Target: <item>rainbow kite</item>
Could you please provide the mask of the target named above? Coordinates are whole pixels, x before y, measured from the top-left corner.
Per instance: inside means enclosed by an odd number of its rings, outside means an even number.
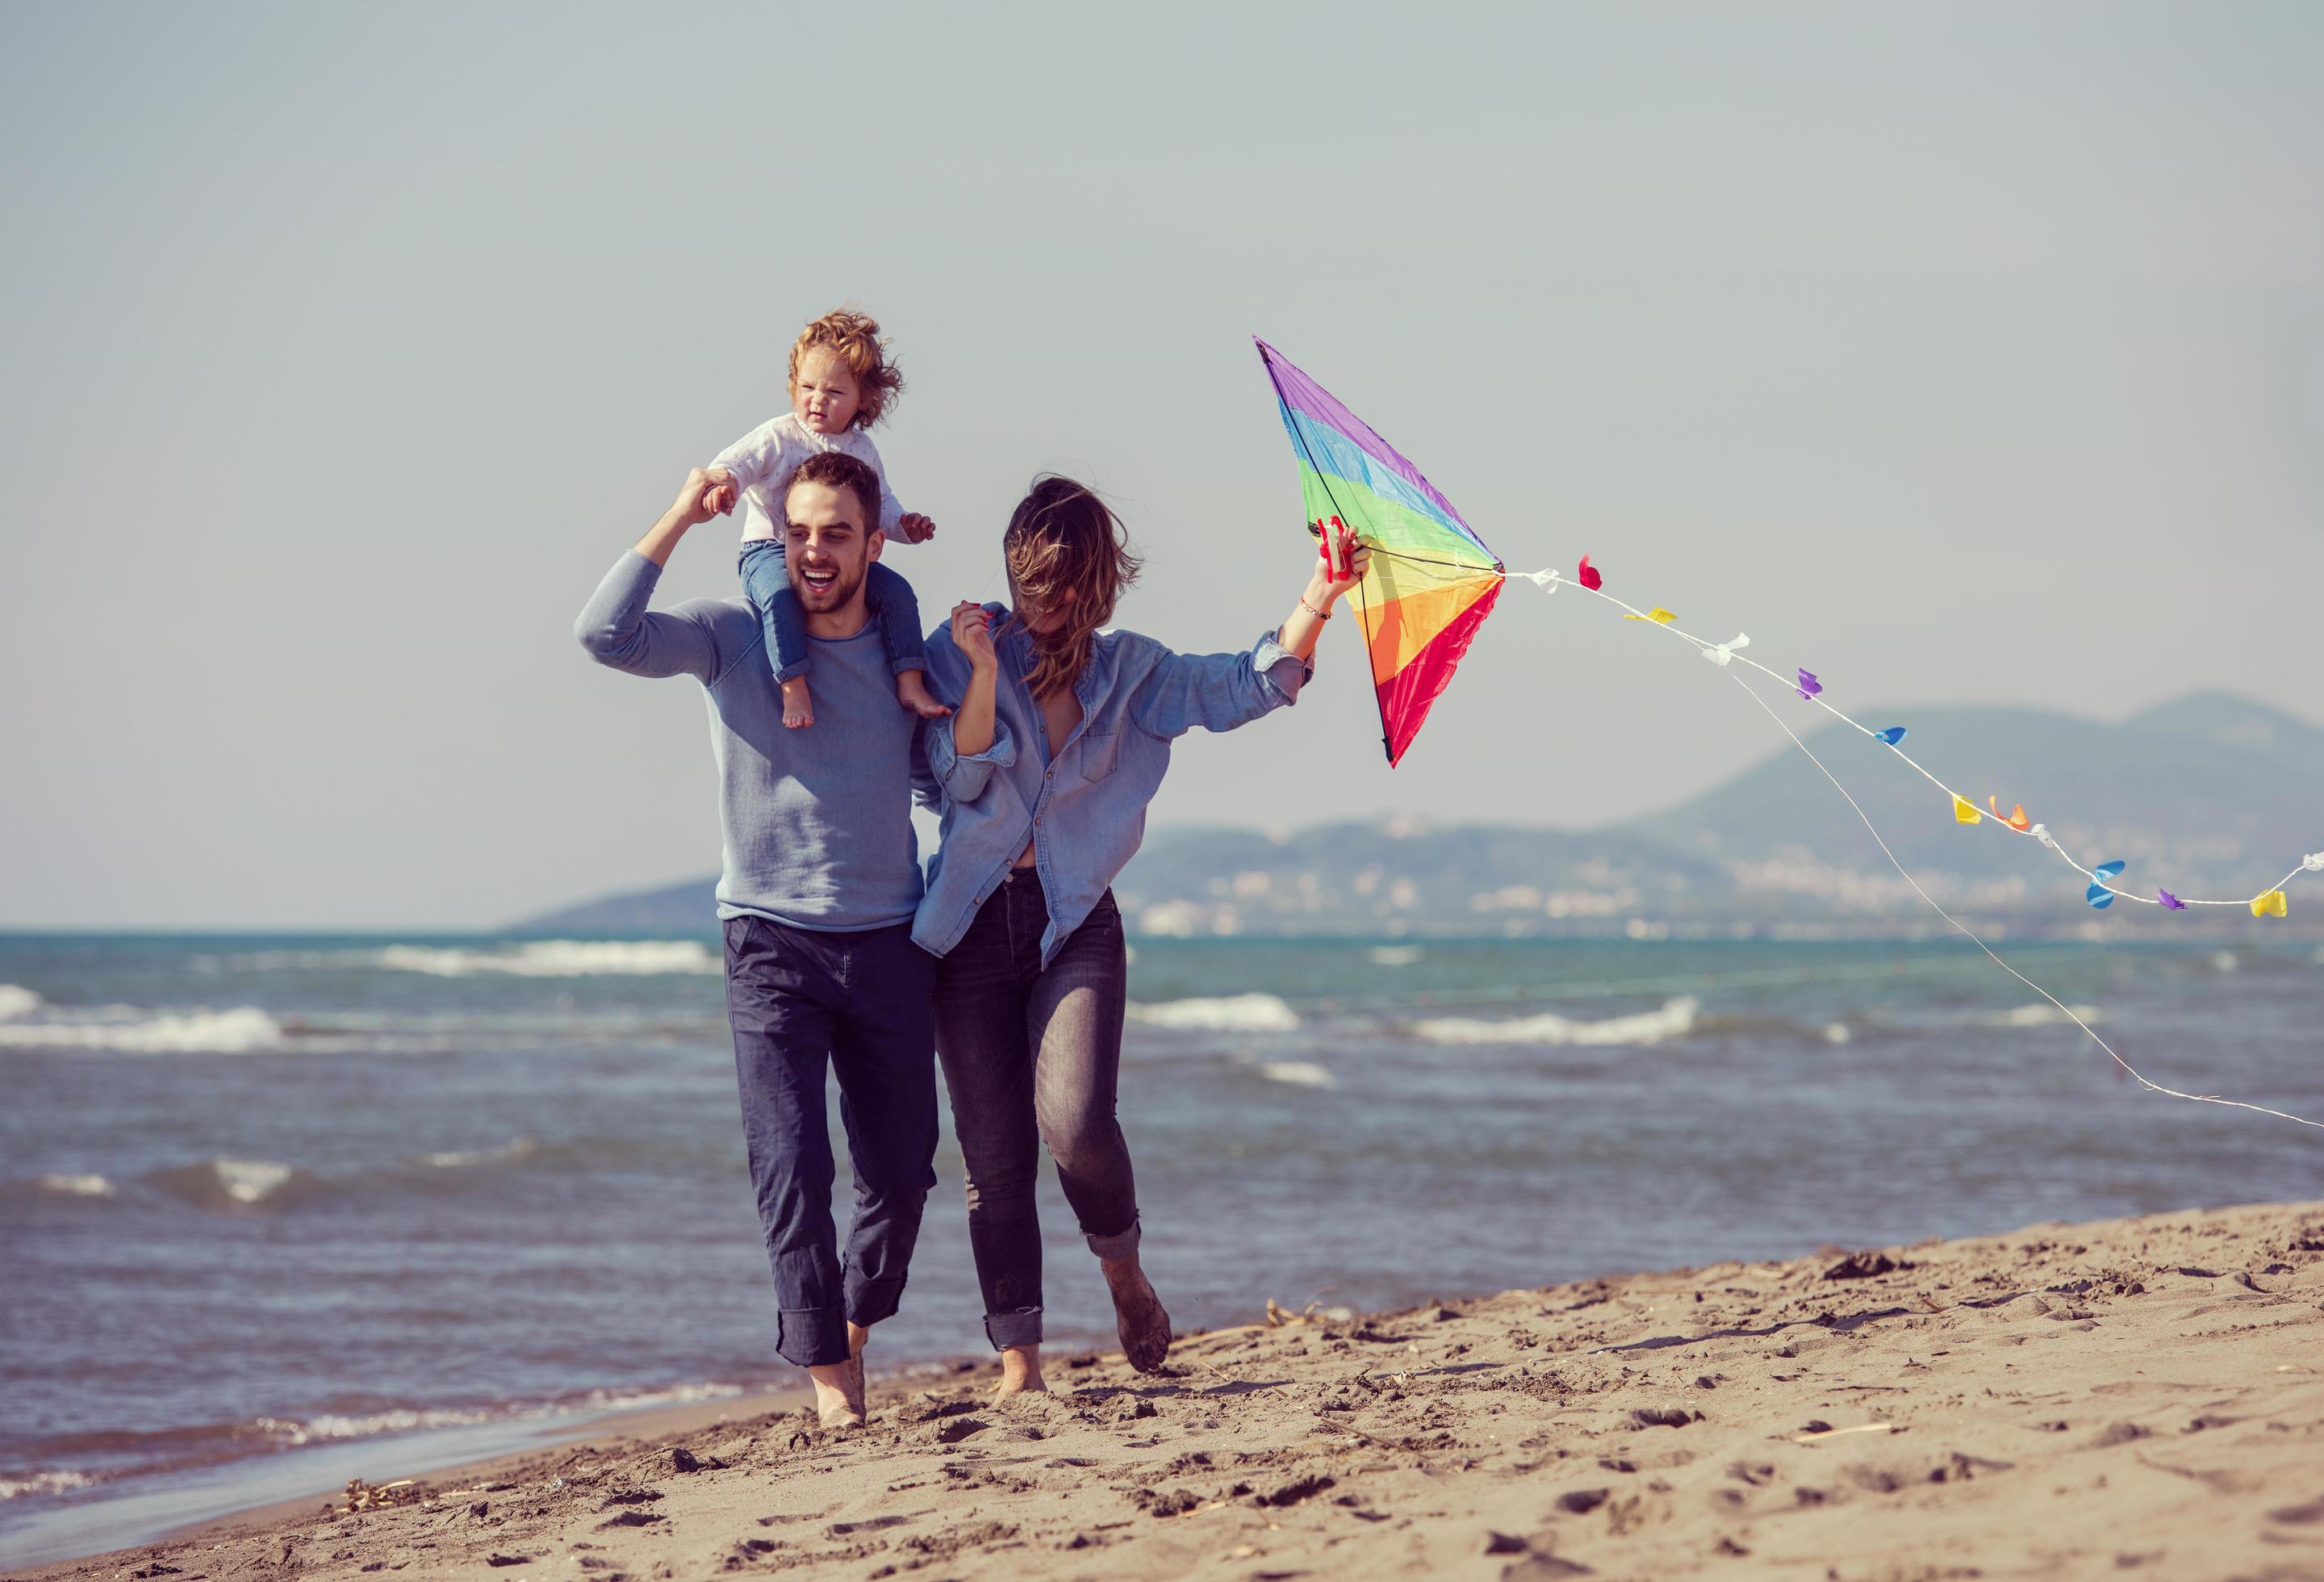
[[[1392,766],[1402,757],[1496,601],[1505,578],[1504,566],[1417,468],[1343,405],[1266,342],[1254,338],[1274,386],[1300,466],[1306,521],[1329,545],[1332,526],[1351,528],[1372,550],[1368,572],[1353,592],[1374,677],[1388,758]]]

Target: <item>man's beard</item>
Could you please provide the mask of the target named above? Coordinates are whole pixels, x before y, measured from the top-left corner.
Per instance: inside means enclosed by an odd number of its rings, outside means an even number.
[[[838,564],[833,568],[836,574],[831,583],[819,591],[807,581],[801,573],[794,571],[788,579],[803,610],[810,614],[828,614],[847,607],[862,586],[866,573],[866,565],[859,564],[852,568]]]

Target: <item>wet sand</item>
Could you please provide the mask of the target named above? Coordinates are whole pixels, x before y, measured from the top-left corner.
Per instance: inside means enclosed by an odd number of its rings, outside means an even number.
[[[275,1508],[156,1545],[15,1574],[43,1578],[571,1577],[622,1582],[780,1573],[837,1577],[1615,1577],[1726,1576],[1891,1580],[2002,1576],[2324,1578],[2324,1202],[2195,1211],[1946,1242],[1598,1280],[1365,1317],[1315,1314],[1181,1339],[1167,1377],[1136,1375],[1116,1355],[1056,1358],[1053,1395],[989,1404],[990,1371],[875,1387],[871,1427],[834,1435],[782,1402],[727,1402],[546,1451],[424,1477],[377,1509]]]

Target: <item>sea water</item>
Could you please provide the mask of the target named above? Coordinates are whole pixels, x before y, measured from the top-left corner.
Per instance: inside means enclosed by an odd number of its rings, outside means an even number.
[[[175,1522],[511,1448],[544,1428],[630,1406],[713,1399],[797,1376],[775,1357],[772,1295],[747,1179],[715,940],[14,937],[0,947],[0,1565],[139,1540]],[[1591,1275],[2227,1202],[2324,1197],[2324,1136],[2286,1122],[2143,1092],[2069,1021],[1968,948],[1938,943],[1417,942],[1137,940],[1121,1095],[1155,1282],[1182,1328],[1250,1321],[1267,1303],[1375,1309]],[[2030,944],[2004,950],[2158,1082],[2324,1117],[2324,966],[2313,945],[2153,949]],[[877,1332],[876,1365],[936,1362],[983,1350],[955,1151],[947,1133],[903,1310]],[[1063,1349],[1111,1337],[1102,1287],[1051,1179],[1044,1181],[1049,1336]]]

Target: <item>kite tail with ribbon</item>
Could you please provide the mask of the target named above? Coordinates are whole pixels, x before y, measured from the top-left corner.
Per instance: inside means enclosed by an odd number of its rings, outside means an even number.
[[[2240,1109],[2324,1131],[2324,1123],[2275,1108],[2222,1096],[2174,1089],[2147,1078],[2073,1010],[2002,958],[1985,940],[1936,901],[1895,853],[1854,796],[1757,689],[1731,669],[1738,663],[1769,676],[1862,735],[1880,743],[1948,797],[1957,821],[1965,826],[1987,822],[1987,814],[1900,748],[1908,728],[1898,725],[1872,730],[1829,702],[1816,673],[1801,669],[1794,679],[1738,652],[1750,643],[1747,634],[1717,643],[1679,629],[1674,614],[1657,606],[1642,612],[1604,589],[1602,574],[1583,557],[1578,578],[1567,578],[1556,570],[1513,574],[1554,593],[1560,586],[1573,586],[1618,607],[1626,618],[1673,632],[1724,670],[1847,800],[1884,855],[1922,901],[1993,962],[2069,1019],[2126,1075],[2143,1087],[2162,1096]],[[2284,887],[2305,872],[2324,872],[2324,852],[2309,854],[2280,881],[2255,896],[2240,900],[2183,900],[2164,888],[2150,898],[2113,885],[2128,865],[2115,859],[2087,868],[2069,854],[2044,825],[2029,819],[2021,803],[2003,817],[1996,796],[1987,796],[1993,827],[2034,838],[2090,880],[2084,899],[2101,911],[2121,897],[2175,911],[2196,906],[2244,906],[2255,917],[2285,917],[2288,908]]]
[[[1574,586],[1621,609],[1625,621],[1638,621],[1670,631],[1723,668],[1738,663],[1769,676],[1859,734],[1882,744],[1946,797],[1959,823],[1971,826],[1987,821],[1975,801],[1940,779],[1900,746],[1909,731],[1900,725],[1876,730],[1862,724],[1822,697],[1824,688],[1814,671],[1799,669],[1794,679],[1737,652],[1750,643],[1748,634],[1717,643],[1678,628],[1674,614],[1658,606],[1642,612],[1603,587],[1602,575],[1583,558],[1581,579],[1566,578],[1554,569],[1509,574],[1554,592],[1559,586]],[[1986,799],[1995,828],[2034,838],[2091,882],[2085,899],[2100,910],[2120,898],[2175,911],[2200,906],[2247,908],[2255,917],[2285,917],[2289,910],[2284,887],[2307,872],[2324,871],[2324,852],[2308,854],[2279,880],[2253,896],[2231,899],[2181,898],[2164,889],[2149,897],[2113,884],[2128,865],[2118,859],[2087,867],[2069,853],[2044,824],[2033,821],[2019,803],[2006,816],[1999,811],[1997,796]]]

